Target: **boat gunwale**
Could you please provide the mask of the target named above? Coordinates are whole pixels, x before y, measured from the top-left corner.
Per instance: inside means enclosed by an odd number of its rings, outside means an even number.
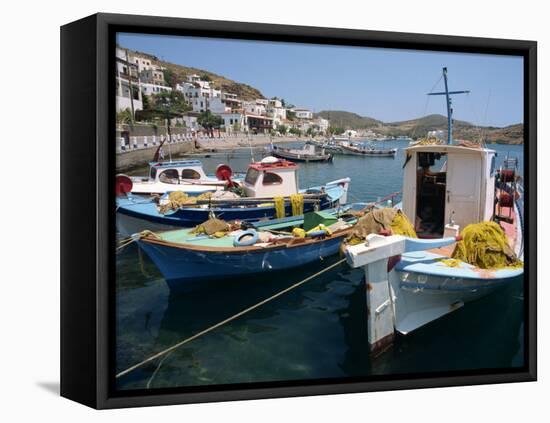
[[[187,243],[180,243],[162,240],[151,237],[145,237],[140,239],[139,242],[142,242],[180,249],[201,252],[229,254],[236,254],[246,252],[251,252],[251,253],[271,251],[287,248],[289,249],[323,242],[328,240],[340,238],[351,233],[353,226],[352,227],[339,231],[321,238],[305,238],[305,242],[288,243],[284,243],[267,246],[255,246],[257,245],[238,247],[219,247],[207,246],[191,245]]]

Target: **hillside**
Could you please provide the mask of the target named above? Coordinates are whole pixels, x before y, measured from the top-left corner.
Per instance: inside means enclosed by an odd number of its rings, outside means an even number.
[[[155,56],[145,52],[128,50],[131,53],[148,58],[155,64],[164,68],[165,79],[168,84],[173,87],[178,83],[185,81],[187,76],[193,74],[198,74],[204,79],[208,80],[213,88],[218,89],[235,94],[240,98],[244,100],[254,100],[258,98],[265,98],[259,90],[246,84],[231,80],[223,76],[202,69],[180,65],[164,61]]]
[[[384,123],[380,121],[372,118],[361,116],[355,113],[344,111],[322,111],[315,114],[315,116],[330,120],[332,126],[345,128],[348,129],[363,129],[376,127]]]
[[[332,126],[340,127],[350,129],[370,129],[377,133],[387,136],[407,136],[416,138],[425,136],[429,131],[436,130],[447,130],[447,119],[444,115],[434,114],[415,119],[387,123],[368,117],[364,117],[353,113],[341,111],[322,111],[316,115],[330,119]],[[489,127],[480,127],[465,121],[454,120],[454,136],[458,139],[477,141],[481,137],[489,143],[523,144],[523,124],[519,124],[508,126],[503,128]]]

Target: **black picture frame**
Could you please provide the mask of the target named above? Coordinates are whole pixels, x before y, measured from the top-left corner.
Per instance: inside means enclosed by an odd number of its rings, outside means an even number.
[[[512,40],[264,24],[99,13],[68,24],[61,28],[61,395],[94,408],[110,408],[358,392],[531,381],[537,378],[536,321],[536,246],[537,242],[536,219],[537,83],[537,42]],[[129,32],[310,43],[457,52],[515,55],[524,56],[525,194],[525,233],[529,234],[525,248],[525,367],[513,370],[490,370],[430,375],[371,377],[368,381],[355,379],[255,384],[185,389],[154,390],[151,394],[141,391],[115,392],[112,387],[113,367],[113,331],[111,320],[113,315],[114,243],[114,154],[112,138],[114,133],[114,62],[115,36],[116,32]]]

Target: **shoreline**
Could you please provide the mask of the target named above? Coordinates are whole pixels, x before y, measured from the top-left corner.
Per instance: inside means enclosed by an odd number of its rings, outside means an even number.
[[[306,137],[286,136],[282,137],[260,136],[256,135],[249,138],[245,136],[238,137],[218,138],[196,140],[196,144],[199,148],[194,150],[195,153],[213,152],[219,150],[221,151],[262,147],[268,145],[272,142],[275,144],[298,142],[304,142],[311,139],[321,140],[325,138],[319,137]]]

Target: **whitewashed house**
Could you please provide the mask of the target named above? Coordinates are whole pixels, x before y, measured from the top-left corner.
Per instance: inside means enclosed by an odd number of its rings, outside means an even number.
[[[287,119],[286,110],[282,105],[281,101],[277,99],[269,99],[267,107],[267,115],[273,119],[273,124],[275,128],[280,125]]]
[[[301,119],[312,119],[313,117],[313,112],[308,109],[302,108],[294,108],[290,110],[295,114],[296,118]]]
[[[160,85],[165,85],[164,73],[162,70],[156,69],[150,68],[152,69],[145,69],[140,72],[140,80],[142,83],[146,83]]]
[[[116,48],[116,111],[119,112],[128,109],[135,111],[143,109],[141,86],[139,79],[139,74],[137,65],[127,60],[127,54],[125,50],[120,48]]]
[[[194,74],[187,77],[187,81],[180,84],[177,84],[176,89],[181,92],[192,107],[194,112],[202,112],[210,109],[210,100],[221,96],[221,90],[218,90],[211,87],[209,81],[205,81],[201,80],[199,75]]]
[[[218,114],[223,120],[223,127],[225,128],[225,132],[229,134],[240,131],[245,132],[249,130],[248,126],[247,117],[245,114],[238,112],[224,112]]]
[[[168,86],[151,83],[141,83],[141,88],[143,96],[144,95],[149,95],[147,96],[158,94],[162,92],[171,92],[172,88]]]
[[[268,100],[259,99],[252,101],[246,101],[241,104],[246,113],[261,116],[265,116],[267,111],[267,104]]]

